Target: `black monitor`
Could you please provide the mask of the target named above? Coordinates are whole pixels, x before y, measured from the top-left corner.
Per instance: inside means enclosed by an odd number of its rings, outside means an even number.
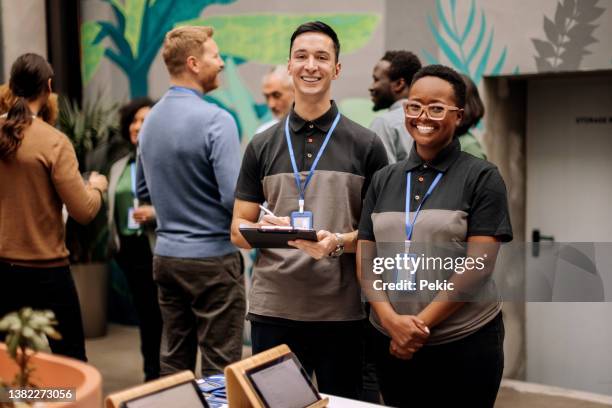
[[[207,408],[209,407],[197,384],[194,380],[174,385],[146,395],[134,398],[123,403],[121,408],[166,408],[170,407],[175,408]]]
[[[299,361],[293,353],[289,353],[262,365],[245,371],[247,377],[263,404],[267,408],[305,408],[322,399],[312,383],[308,375],[301,365]]]

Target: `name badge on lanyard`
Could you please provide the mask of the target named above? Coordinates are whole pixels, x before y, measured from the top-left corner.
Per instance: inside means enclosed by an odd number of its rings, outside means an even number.
[[[135,208],[138,208],[139,205],[138,200],[136,197],[136,172],[135,163],[131,163],[130,166],[131,184],[131,188],[133,197],[133,207],[128,208],[127,223],[127,228],[133,230],[138,230],[142,226],[135,221],[133,216]]]
[[[429,196],[430,196],[442,177],[443,173],[439,172],[433,181],[417,208],[416,208],[414,217],[411,221],[411,211],[410,207],[411,199],[411,172],[407,172],[406,179],[405,219],[406,237],[404,244],[404,253],[402,257],[416,258],[416,254],[410,252],[410,247],[415,223],[420,212],[421,208]],[[412,270],[408,268],[406,269],[398,270],[396,277],[396,282],[399,282],[403,280],[410,282],[408,286],[410,290],[416,290],[416,270]],[[407,263],[405,264],[413,265],[413,263]]]
[[[288,147],[295,180],[298,192],[298,205],[299,211],[292,212],[290,216],[293,228],[300,229],[313,229],[313,215],[311,211],[305,211],[304,208],[305,203],[304,198],[306,189],[313,175],[317,165],[340,119],[340,112],[338,112],[320,148],[310,169],[303,185],[302,184],[295,157],[292,145],[289,125],[290,115],[287,116],[285,123],[285,135]]]

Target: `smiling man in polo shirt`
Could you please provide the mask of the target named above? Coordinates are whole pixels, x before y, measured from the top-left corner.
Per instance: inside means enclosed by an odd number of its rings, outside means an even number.
[[[253,352],[257,353],[283,343],[288,344],[309,373],[316,373],[318,385],[321,392],[354,398],[358,397],[361,374],[361,327],[365,316],[355,275],[355,243],[363,196],[374,172],[388,163],[383,143],[376,135],[340,114],[336,105],[331,99],[331,82],[339,77],[341,67],[338,61],[340,44],[332,28],[321,22],[310,22],[299,26],[291,37],[288,71],[295,85],[295,105],[288,115],[277,124],[253,138],[246,150],[237,186],[232,225],[232,240],[238,247],[251,248],[239,231],[240,224],[260,225],[264,224],[289,225],[291,213],[312,214],[312,225],[317,232],[318,242],[295,241],[289,243],[297,249],[262,249],[255,263],[248,318],[252,323]],[[260,211],[258,205],[265,201],[276,216],[267,215],[257,223]],[[296,173],[301,181],[298,187]]]

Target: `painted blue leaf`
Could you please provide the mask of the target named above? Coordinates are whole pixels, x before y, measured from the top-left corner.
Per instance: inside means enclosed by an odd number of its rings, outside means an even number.
[[[470,66],[472,61],[476,55],[479,50],[485,34],[486,30],[486,19],[484,13],[485,12],[481,12],[481,20],[480,29],[476,40],[466,60],[466,68]]]
[[[455,15],[456,9],[456,0],[450,0],[450,3],[452,14]]]
[[[472,0],[468,17],[467,22],[462,35],[461,38],[461,43],[465,43],[464,42],[468,35],[471,31],[475,18],[476,13],[475,0]]]
[[[428,24],[432,33],[434,36],[440,48],[444,53],[451,63],[457,70],[461,71],[465,71],[464,65],[457,55],[446,41],[440,34],[437,30],[430,16],[428,16]]]
[[[111,3],[113,12],[117,20],[117,22],[118,30],[123,33],[125,29],[125,17],[121,9],[117,8],[115,4]]]
[[[129,45],[125,39],[122,33],[119,32],[116,27],[105,21],[98,21],[98,23],[102,29],[98,36],[99,38],[104,30],[109,37],[110,37],[122,55],[132,56],[131,49]],[[94,39],[94,45],[96,42]]]
[[[519,66],[517,65],[513,71],[513,74],[516,75],[520,74]]]
[[[130,68],[130,61],[127,60],[123,55],[123,54],[120,55],[116,53],[112,50],[106,47],[105,52],[105,56],[111,60],[120,67],[127,73],[129,72]]]
[[[482,55],[473,77],[475,84],[478,85],[483,74],[487,66],[492,46],[494,31],[495,30],[491,29],[488,42],[484,52]]]
[[[506,47],[504,47],[500,56],[500,57],[494,67],[490,73],[492,75],[497,75],[500,73],[505,61],[507,51]]]
[[[439,19],[443,27],[447,34],[454,42],[458,44],[460,43],[459,39],[457,35],[452,29],[449,24],[444,13],[440,0],[436,0],[436,4],[437,12]]]
[[[435,57],[426,50],[424,49],[422,49],[422,53],[423,53],[425,58],[429,65],[430,64],[439,64],[439,62],[436,57]]]

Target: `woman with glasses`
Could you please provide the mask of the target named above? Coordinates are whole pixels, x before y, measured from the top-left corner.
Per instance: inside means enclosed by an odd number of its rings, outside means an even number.
[[[452,406],[493,407],[502,376],[504,327],[501,315],[501,304],[495,296],[476,302],[467,295],[485,282],[494,265],[499,243],[512,239],[504,182],[495,166],[462,151],[455,135],[462,118],[465,101],[465,84],[459,74],[450,68],[439,65],[430,65],[415,73],[405,108],[405,126],[416,142],[408,158],[382,169],[375,174],[367,192],[359,226],[358,270],[363,288],[372,306],[371,318],[378,376],[385,404],[393,406]],[[372,253],[388,251],[389,246],[401,247],[399,256],[418,257],[423,254],[434,255],[423,248],[450,246],[463,252],[464,259],[476,259],[479,263],[464,264],[462,268],[447,270],[448,278],[441,286],[421,286],[422,282],[441,273],[435,266],[404,268],[398,263],[394,267],[392,283],[405,285],[382,285],[378,280],[382,275],[372,274],[366,259],[374,259]]]

